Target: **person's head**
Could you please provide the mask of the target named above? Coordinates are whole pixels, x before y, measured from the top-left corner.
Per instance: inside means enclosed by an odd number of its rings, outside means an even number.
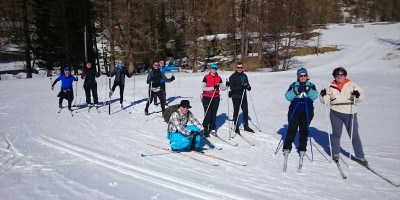
[[[307,81],[308,79],[308,74],[307,70],[303,67],[302,67],[298,69],[297,72],[297,78],[300,83],[303,83]]]
[[[159,67],[159,62],[158,61],[154,61],[153,64],[153,69],[156,69],[156,71]]]
[[[66,77],[69,77],[71,75],[71,71],[68,67],[64,69],[64,73]]]
[[[218,69],[218,65],[214,63],[210,65],[211,71],[211,73],[216,74]]]
[[[334,69],[332,74],[336,82],[341,83],[343,83],[345,80],[347,76],[347,72],[343,67],[339,67]]]
[[[190,104],[189,100],[182,100],[179,105],[180,112],[184,114],[186,114],[191,107]]]
[[[243,67],[243,63],[241,62],[237,62],[236,67],[236,71],[240,73],[243,73],[243,69],[244,71]]]
[[[164,66],[165,63],[164,60],[160,60],[159,63],[160,66]]]
[[[90,69],[92,65],[91,66],[91,62],[87,61],[89,62],[86,62],[85,66]]]

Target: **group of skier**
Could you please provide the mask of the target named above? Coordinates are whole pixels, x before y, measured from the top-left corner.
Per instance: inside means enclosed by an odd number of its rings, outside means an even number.
[[[330,107],[330,118],[332,129],[330,136],[332,150],[332,158],[335,162],[339,162],[340,146],[340,141],[343,125],[344,125],[351,139],[357,160],[367,167],[368,163],[364,156],[361,140],[359,135],[356,106],[365,96],[362,88],[347,78],[347,71],[342,67],[334,69],[332,74],[334,79],[328,89],[323,89],[318,93],[315,85],[311,83],[306,68],[297,69],[297,80],[291,84],[285,94],[286,99],[290,102],[288,113],[288,128],[284,136],[283,153],[286,159],[291,151],[293,142],[298,131],[299,133],[299,144],[297,150],[301,159],[307,150],[307,142],[309,134],[309,127],[314,115],[314,109],[313,102],[318,98],[325,106]],[[235,71],[224,84],[222,78],[217,74],[218,64],[210,64],[211,71],[203,77],[202,92],[202,103],[204,111],[204,118],[201,124],[190,110],[191,106],[189,100],[181,100],[177,110],[169,117],[167,131],[172,150],[180,151],[184,149],[199,150],[201,137],[210,137],[210,134],[218,137],[216,124],[221,92],[231,88],[227,95],[232,99],[233,109],[233,121],[235,133],[240,135],[238,115],[241,108],[242,112],[244,131],[255,132],[249,126],[247,93],[252,89],[247,76],[244,72],[244,64],[237,61]],[[179,68],[168,68],[164,66],[164,60],[153,62],[153,66],[147,77],[147,84],[149,84],[149,97],[145,109],[145,115],[149,114],[148,109],[153,100],[157,97],[161,105],[161,109],[164,114],[166,103],[166,90],[165,83],[174,81],[176,77],[167,78],[164,73],[168,70],[179,70]],[[70,68],[65,68],[64,73],[57,78],[52,85],[52,90],[57,82],[61,81],[61,90],[58,94],[60,109],[64,98],[68,100],[68,108],[71,112],[71,103],[74,97],[72,83],[79,80],[72,75]],[[85,65],[82,75],[86,97],[86,103],[91,106],[91,92],[94,100],[94,105],[98,105],[97,86],[95,78],[100,76],[88,61]],[[109,78],[116,76],[109,95],[110,99],[117,85],[120,87],[120,103],[122,108],[125,77],[132,77],[123,65],[119,65],[110,73]]]

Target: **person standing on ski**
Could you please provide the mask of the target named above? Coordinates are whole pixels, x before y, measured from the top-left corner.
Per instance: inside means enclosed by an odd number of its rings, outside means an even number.
[[[147,115],[149,115],[148,110],[149,105],[151,104],[154,97],[156,95],[159,99],[161,104],[162,112],[164,112],[165,108],[165,102],[163,93],[161,89],[161,79],[163,78],[168,82],[172,82],[176,78],[173,76],[169,79],[164,76],[166,75],[163,75],[158,67],[159,67],[159,63],[157,61],[153,63],[153,67],[152,71],[148,74],[147,79],[147,84],[149,84],[150,85],[149,90],[149,100],[146,104],[145,113]]]
[[[289,88],[285,94],[286,99],[291,102],[290,103],[288,114],[288,128],[287,133],[285,137],[283,148],[284,154],[289,154],[292,148],[292,144],[295,138],[297,132],[299,132],[299,145],[297,150],[300,156],[304,157],[306,150],[309,131],[309,126],[313,118],[314,114],[314,110],[313,101],[318,98],[318,92],[314,84],[309,81],[309,77],[306,69],[303,67],[297,70],[297,81],[292,83]]]
[[[205,136],[208,137],[210,133],[214,135],[217,135],[216,128],[216,117],[219,106],[220,100],[220,90],[225,91],[226,88],[217,72],[218,68],[218,64],[211,64],[211,72],[204,76],[203,80],[202,91],[203,89],[202,98],[202,102],[204,110],[205,116],[203,122],[203,127],[205,127]]]
[[[86,98],[86,102],[90,107],[91,103],[91,92],[93,97],[94,103],[94,105],[98,106],[98,100],[97,87],[97,83],[95,79],[99,77],[100,76],[100,72],[96,72],[96,70],[93,66],[92,68],[91,62],[86,62],[82,73],[81,78],[84,79],[84,85],[83,85],[85,92]]]
[[[235,132],[240,135],[238,119],[239,110],[241,107],[243,114],[244,131],[253,132],[255,131],[251,129],[248,124],[248,103],[247,98],[246,91],[251,91],[251,87],[247,76],[244,72],[243,65],[243,63],[239,62],[237,62],[236,66],[236,70],[229,78],[229,83],[226,85],[230,86],[231,92],[231,96],[233,104],[234,111],[233,114],[233,118],[235,130]]]
[[[128,76],[126,77],[131,78],[133,74],[129,74],[128,70],[122,65],[118,65],[111,73],[110,77],[109,78],[113,77],[115,74],[115,77],[113,85],[109,94],[110,99],[118,85],[120,89],[120,104],[122,109],[123,107],[123,97],[125,81],[125,76]]]
[[[78,81],[78,78],[71,75],[71,71],[69,68],[65,68],[64,70],[64,74],[60,75],[53,83],[51,89],[54,90],[54,85],[59,81],[61,81],[61,90],[58,94],[57,97],[59,97],[59,107],[61,110],[62,106],[63,99],[67,99],[68,103],[68,110],[72,111],[71,105],[74,98],[73,91],[73,81]]]
[[[201,136],[204,132],[204,128],[197,118],[195,118],[193,114],[189,109],[191,108],[189,100],[182,100],[179,105],[178,111],[172,113],[168,122],[167,137],[170,141],[172,151],[193,150],[200,151],[201,143]],[[189,123],[190,125],[186,125]]]
[[[364,92],[362,88],[347,78],[347,71],[343,67],[339,67],[334,69],[332,74],[334,79],[330,84],[329,88],[321,90],[319,100],[324,104],[330,107],[330,119],[332,127],[332,133],[330,137],[332,144],[333,161],[338,162],[340,151],[340,141],[342,133],[343,124],[344,125],[351,139],[355,154],[358,159],[357,161],[363,165],[368,166],[368,164],[363,151],[363,147],[359,133],[358,128],[357,112],[355,104],[361,102],[364,98]]]
[[[181,69],[178,67],[173,67],[169,65],[167,66],[165,66],[165,64],[164,60],[160,60],[159,63],[159,68],[161,73],[165,76],[165,74],[167,71],[171,71],[173,70],[178,71]],[[162,78],[160,82],[160,87],[163,94],[163,97],[165,101],[165,105],[169,106],[168,105],[166,101],[166,83],[167,79],[163,78]],[[154,104],[157,105],[157,99],[155,96],[154,100]]]

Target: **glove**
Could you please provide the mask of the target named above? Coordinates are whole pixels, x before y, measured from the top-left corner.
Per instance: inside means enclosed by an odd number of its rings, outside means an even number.
[[[355,90],[350,94],[353,95],[357,98],[361,97],[360,96],[360,93],[356,90]]]
[[[214,88],[214,90],[218,90],[219,89],[219,85],[215,85]]]
[[[230,84],[227,80],[226,85],[226,87],[230,87]]]
[[[300,85],[298,88],[298,93],[300,93],[300,94],[304,92],[306,92],[306,86],[304,85]]]
[[[242,89],[244,89],[242,90],[247,89],[247,85],[249,84],[245,83],[242,85]]]
[[[195,131],[194,131],[190,131],[190,135],[194,136],[195,135],[199,133]]]
[[[320,95],[322,97],[324,97],[326,94],[326,89],[322,89],[324,90],[321,90]]]
[[[173,76],[169,79],[172,81],[176,80],[175,79],[174,75],[171,75]]]
[[[247,85],[246,88],[248,91],[251,91],[251,86],[249,85]]]

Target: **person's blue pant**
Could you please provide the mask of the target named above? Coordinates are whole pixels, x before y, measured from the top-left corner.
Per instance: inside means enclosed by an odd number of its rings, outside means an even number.
[[[175,150],[183,150],[185,149],[190,150],[191,146],[192,146],[192,142],[194,142],[194,148],[200,148],[201,146],[201,139],[200,135],[196,135],[195,139],[194,137],[190,135],[186,135],[179,132],[167,132],[167,138],[170,140],[171,148]],[[200,132],[200,131],[196,126],[192,125],[189,125],[185,127],[187,130],[192,131]]]

